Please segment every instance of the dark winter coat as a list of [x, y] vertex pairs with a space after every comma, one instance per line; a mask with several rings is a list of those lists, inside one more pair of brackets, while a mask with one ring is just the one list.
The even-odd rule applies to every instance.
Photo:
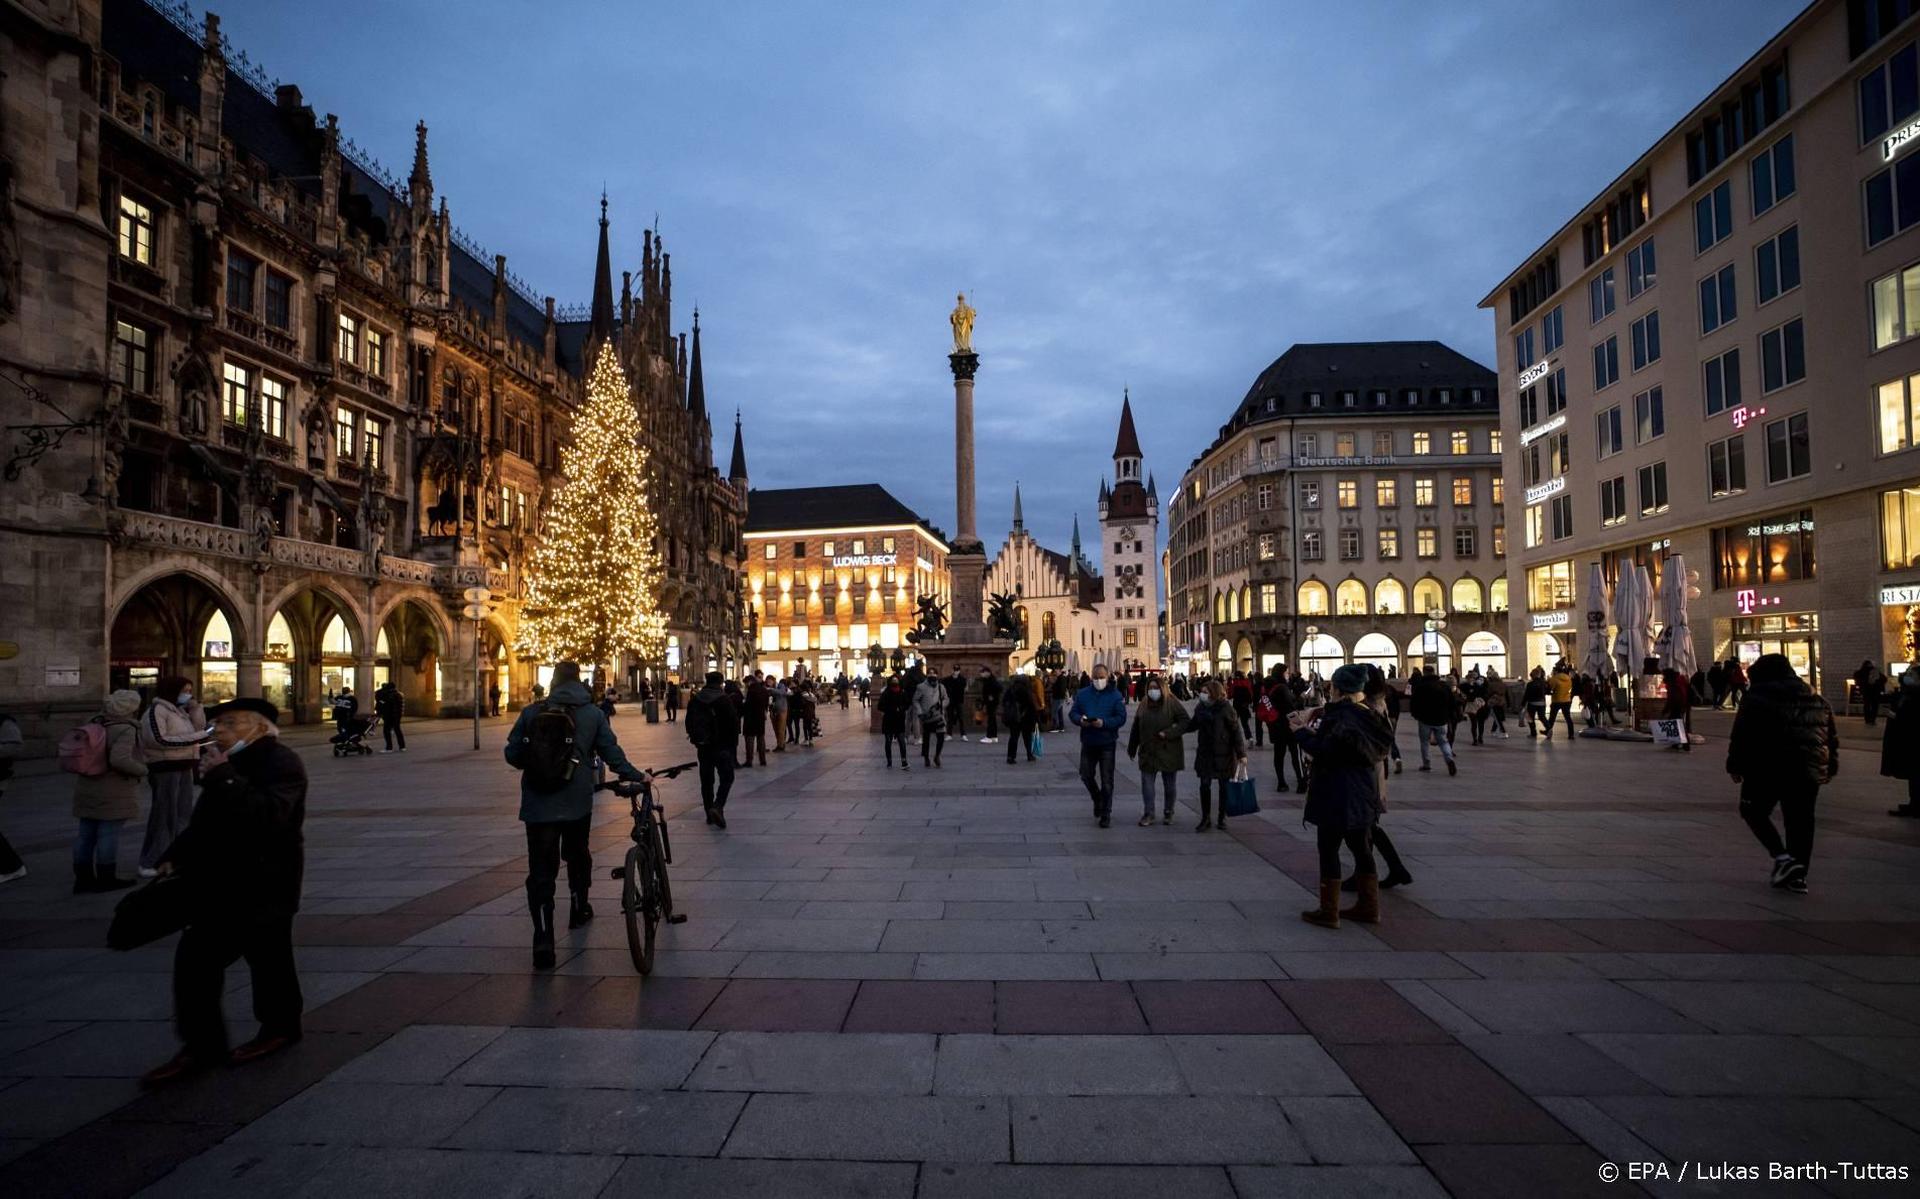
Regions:
[[1838, 773], [1839, 745], [1834, 717], [1826, 700], [1792, 677], [1753, 683], [1739, 709], [1728, 741], [1727, 773], [1764, 785], [1771, 783], [1823, 784]]
[[1186, 768], [1183, 737], [1189, 722], [1187, 710], [1176, 700], [1164, 694], [1159, 704], [1144, 699], [1136, 710], [1129, 737], [1128, 752], [1130, 757], [1135, 757], [1142, 774], [1176, 772]]
[[592, 815], [594, 779], [592, 759], [597, 756], [624, 778], [639, 778], [639, 771], [630, 763], [616, 739], [605, 714], [595, 706], [586, 687], [576, 680], [556, 684], [546, 699], [522, 708], [510, 734], [504, 751], [507, 764], [524, 770], [525, 738], [536, 715], [551, 705], [569, 708], [575, 723], [575, 742], [580, 760], [568, 782], [557, 791], [536, 791], [522, 774], [520, 819], [527, 824], [575, 820]]
[[771, 694], [764, 684], [756, 680], [746, 688], [742, 725], [743, 731], [747, 736], [764, 736], [767, 729], [767, 719], [771, 703]]
[[1884, 775], [1903, 780], [1920, 777], [1920, 702], [1905, 701], [1889, 716], [1883, 738], [1880, 772]]
[[403, 719], [405, 707], [404, 694], [396, 687], [388, 684], [376, 691], [374, 697], [376, 714], [384, 721], [391, 723]]
[[1414, 677], [1411, 686], [1409, 713], [1417, 723], [1429, 725], [1443, 725], [1454, 719], [1454, 700], [1451, 686], [1442, 679], [1423, 676]]
[[912, 699], [903, 688], [889, 687], [878, 696], [877, 703], [881, 716], [881, 728], [884, 735], [905, 736], [907, 713], [912, 703]]
[[1015, 677], [1002, 691], [1000, 702], [1000, 719], [1011, 729], [1018, 728], [1033, 720], [1036, 714], [1034, 693], [1026, 680]]
[[1316, 724], [1295, 733], [1302, 750], [1312, 757], [1308, 794], [1302, 818], [1308, 823], [1331, 829], [1370, 828], [1383, 810], [1381, 794], [1382, 771], [1380, 765], [1389, 753], [1394, 735], [1385, 718], [1363, 704], [1344, 701], [1327, 705]]
[[724, 753], [731, 755], [740, 736], [740, 712], [733, 699], [720, 684], [709, 684], [694, 694], [688, 702], [686, 716], [680, 723], [696, 749]]
[[1238, 761], [1246, 756], [1246, 738], [1229, 700], [1216, 703], [1203, 698], [1195, 709], [1189, 726], [1196, 734], [1194, 769], [1199, 778], [1224, 780], [1233, 777]]
[[302, 759], [275, 736], [248, 745], [206, 773], [188, 827], [177, 836], [161, 860], [171, 864], [190, 885], [208, 920], [290, 914], [299, 909], [304, 868], [304, 824], [307, 778]]

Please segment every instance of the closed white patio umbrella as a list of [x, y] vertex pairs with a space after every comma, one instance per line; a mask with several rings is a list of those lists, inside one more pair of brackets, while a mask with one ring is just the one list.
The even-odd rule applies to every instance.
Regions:
[[1586, 631], [1585, 649], [1580, 669], [1596, 678], [1601, 676], [1612, 659], [1612, 649], [1607, 636], [1609, 620], [1609, 599], [1600, 563], [1591, 563], [1585, 605]]

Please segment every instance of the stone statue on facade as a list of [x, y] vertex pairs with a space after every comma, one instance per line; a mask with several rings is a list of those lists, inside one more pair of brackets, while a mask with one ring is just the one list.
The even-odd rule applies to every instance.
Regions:
[[958, 293], [956, 306], [950, 315], [950, 323], [953, 333], [954, 353], [971, 353], [971, 335], [977, 314], [975, 309], [968, 305], [964, 293]]

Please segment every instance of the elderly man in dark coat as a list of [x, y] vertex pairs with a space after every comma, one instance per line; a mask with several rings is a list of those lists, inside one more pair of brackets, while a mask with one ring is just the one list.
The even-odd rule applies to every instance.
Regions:
[[[176, 949], [174, 968], [175, 1017], [183, 1048], [173, 1059], [145, 1075], [146, 1085], [158, 1085], [222, 1062], [245, 1064], [299, 1041], [303, 1003], [291, 943], [293, 917], [299, 907], [304, 866], [303, 829], [307, 781], [302, 759], [278, 740], [278, 709], [265, 699], [239, 698], [211, 709], [214, 747], [201, 758], [201, 793], [188, 824], [157, 863], [160, 876], [177, 875], [191, 898], [192, 915]], [[226, 968], [240, 957], [248, 961], [258, 1035], [229, 1054], [221, 1002]]]

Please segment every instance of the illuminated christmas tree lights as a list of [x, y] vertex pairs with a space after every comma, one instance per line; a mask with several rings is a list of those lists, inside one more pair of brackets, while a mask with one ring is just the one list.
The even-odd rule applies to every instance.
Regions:
[[522, 648], [543, 661], [576, 660], [585, 665], [611, 665], [625, 652], [652, 663], [664, 654], [666, 621], [659, 605], [661, 574], [656, 537], [656, 519], [647, 495], [648, 456], [639, 439], [639, 423], [626, 376], [609, 345], [602, 345], [588, 375], [586, 403], [574, 414], [571, 442], [561, 450], [563, 482], [551, 495], [545, 509], [545, 531], [527, 569], [527, 593], [521, 626]]

